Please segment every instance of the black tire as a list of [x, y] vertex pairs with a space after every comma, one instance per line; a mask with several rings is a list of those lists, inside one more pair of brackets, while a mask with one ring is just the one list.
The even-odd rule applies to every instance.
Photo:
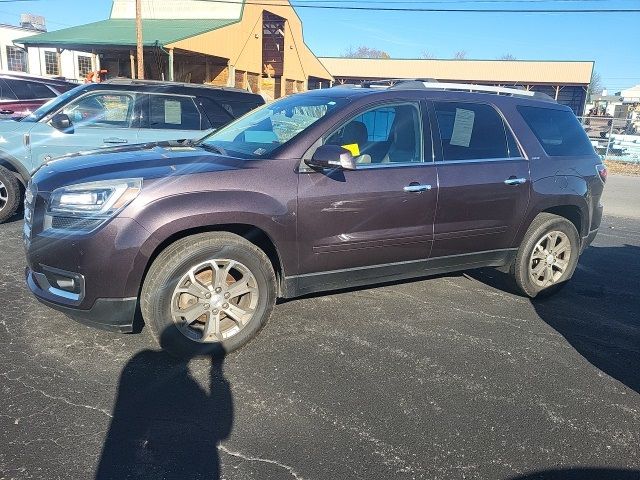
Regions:
[[[214, 232], [193, 235], [179, 240], [168, 246], [155, 260], [149, 270], [142, 289], [140, 303], [142, 315], [159, 345], [169, 353], [180, 358], [188, 358], [202, 355], [221, 357], [242, 347], [256, 335], [268, 320], [276, 300], [276, 277], [270, 261], [263, 251], [240, 236], [226, 232]], [[212, 259], [227, 259], [239, 262], [248, 268], [255, 278], [259, 292], [257, 304], [252, 317], [236, 334], [222, 341], [205, 343], [192, 340], [182, 333], [172, 319], [171, 312], [172, 295], [181, 278], [194, 266]]]
[[0, 223], [3, 223], [15, 215], [20, 205], [21, 195], [20, 183], [19, 182], [15, 175], [4, 167], [0, 166]]
[[[510, 273], [518, 289], [525, 295], [531, 298], [538, 296], [548, 296], [558, 292], [572, 276], [577, 265], [580, 251], [580, 240], [579, 235], [573, 223], [563, 217], [548, 213], [540, 213], [533, 221], [529, 227], [518, 250], [516, 257], [510, 268]], [[552, 284], [548, 286], [541, 286], [536, 284], [530, 273], [530, 264], [533, 251], [537, 243], [548, 234], [556, 231], [564, 233], [568, 239], [571, 247], [571, 251], [567, 266], [558, 279]]]

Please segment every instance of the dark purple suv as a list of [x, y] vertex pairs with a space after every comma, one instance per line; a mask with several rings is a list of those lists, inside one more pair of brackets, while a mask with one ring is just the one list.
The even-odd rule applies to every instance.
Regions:
[[499, 267], [510, 272], [523, 295], [554, 292], [572, 277], [580, 254], [595, 237], [602, 216], [601, 196], [607, 173], [572, 111], [547, 97], [520, 90], [411, 81], [389, 86], [340, 87], [294, 95], [263, 106], [198, 142], [169, 142], [113, 149], [49, 162], [35, 174], [27, 190], [24, 235], [28, 258], [27, 283], [41, 302], [92, 325], [122, 332], [132, 331], [137, 310], [164, 347], [177, 354], [233, 351], [251, 339], [268, 319], [277, 298], [487, 266]]

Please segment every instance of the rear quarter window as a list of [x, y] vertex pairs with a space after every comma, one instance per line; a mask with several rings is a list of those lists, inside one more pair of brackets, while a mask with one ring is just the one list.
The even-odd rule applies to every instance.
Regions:
[[593, 155], [595, 151], [584, 130], [575, 116], [571, 111], [529, 106], [516, 107], [548, 156], [568, 156]]
[[248, 98], [240, 100], [221, 95], [214, 98], [204, 97], [200, 97], [201, 105], [210, 121], [213, 128], [219, 128], [251, 111], [265, 103], [260, 96], [247, 96]]

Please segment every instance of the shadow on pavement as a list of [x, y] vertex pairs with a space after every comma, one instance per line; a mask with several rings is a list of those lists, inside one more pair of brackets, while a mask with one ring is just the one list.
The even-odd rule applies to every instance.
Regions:
[[[600, 370], [640, 393], [640, 293], [638, 289], [640, 282], [640, 247], [625, 245], [620, 247], [590, 247], [583, 254], [573, 278], [560, 292], [548, 298], [533, 299], [531, 302], [540, 318], [557, 331], [585, 358]], [[498, 289], [514, 292], [509, 276], [494, 270], [480, 270], [469, 273], [473, 278]]]
[[135, 355], [127, 364], [121, 374], [112, 420], [105, 442], [95, 478], [100, 480], [113, 479], [200, 479], [215, 480], [220, 478], [220, 467], [218, 444], [230, 435], [233, 422], [233, 401], [230, 387], [223, 373], [223, 360], [211, 358], [196, 361], [210, 363], [208, 392], [193, 378], [188, 367], [189, 359], [177, 360], [162, 351], [144, 350]]
[[640, 471], [636, 470], [595, 468], [573, 468], [571, 469], [562, 469], [541, 471], [509, 478], [509, 480], [640, 480]]

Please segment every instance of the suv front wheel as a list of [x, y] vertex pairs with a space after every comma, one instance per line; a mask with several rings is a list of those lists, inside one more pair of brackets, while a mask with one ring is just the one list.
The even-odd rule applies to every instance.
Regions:
[[274, 305], [276, 296], [276, 279], [270, 260], [262, 250], [238, 235], [225, 232], [215, 232], [194, 235], [177, 241], [165, 249], [154, 261], [147, 275], [141, 294], [141, 309], [143, 317], [161, 347], [178, 357], [190, 357], [200, 355], [222, 356], [239, 348], [255, 336], [268, 319]]
[[548, 213], [541, 213], [532, 222], [524, 237], [510, 271], [520, 291], [531, 298], [541, 294], [548, 295], [555, 293], [571, 278], [577, 265], [580, 249], [580, 241], [578, 233], [573, 223], [563, 217]]
[[0, 224], [11, 218], [17, 211], [20, 205], [20, 200], [21, 196], [20, 187], [18, 180], [12, 173], [4, 167], [0, 166]]

